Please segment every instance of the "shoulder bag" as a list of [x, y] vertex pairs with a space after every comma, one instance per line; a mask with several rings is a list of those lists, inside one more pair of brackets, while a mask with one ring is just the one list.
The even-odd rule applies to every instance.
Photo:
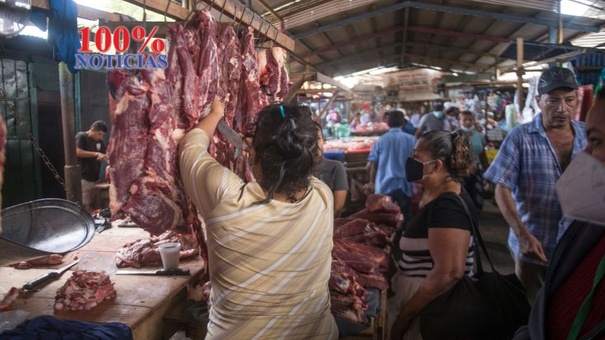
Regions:
[[[494, 267], [475, 221], [472, 217], [467, 205], [461, 197], [457, 195], [471, 222], [471, 231], [477, 272], [473, 277], [465, 276], [456, 283], [454, 287], [434, 300], [424, 308], [420, 316], [420, 327], [423, 340], [464, 339], [511, 339], [518, 328], [527, 323], [531, 309], [522, 284], [514, 273], [502, 276]], [[491, 266], [491, 272], [484, 272], [481, 261], [480, 248]]]

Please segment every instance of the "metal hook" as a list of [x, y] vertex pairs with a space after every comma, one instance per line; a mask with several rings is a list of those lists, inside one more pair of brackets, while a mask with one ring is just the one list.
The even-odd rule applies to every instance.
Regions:
[[146, 0], [143, 0], [143, 27], [146, 27]]
[[267, 21], [267, 29], [264, 34], [263, 40], [263, 44], [265, 43], [268, 38], [269, 40], [268, 34], [270, 27], [271, 29], [272, 24]]
[[167, 5], [166, 6], [163, 15], [164, 13], [164, 21], [166, 24], [167, 20], [167, 12], [172, 1], [167, 1]]
[[239, 29], [240, 24], [243, 22], [243, 17], [245, 12], [246, 6], [244, 5], [242, 5], [243, 9], [242, 7], [242, 13], [240, 18], [239, 19], [237, 29], [238, 31]]
[[225, 8], [226, 2], [226, 0], [224, 0], [223, 4], [219, 17], [218, 21], [220, 22], [221, 19]]
[[[259, 40], [259, 44], [257, 44], [258, 47], [263, 46], [261, 45], [265, 42], [261, 39], [264, 37], [261, 37], [257, 40]], [[261, 21], [261, 24], [258, 30], [258, 33], [261, 34], [262, 29], [264, 22], [265, 21]]]

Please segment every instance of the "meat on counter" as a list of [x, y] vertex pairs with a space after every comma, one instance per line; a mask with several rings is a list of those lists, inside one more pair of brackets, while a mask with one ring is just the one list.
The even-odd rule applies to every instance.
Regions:
[[95, 307], [103, 301], [107, 299], [111, 299], [116, 297], [117, 293], [109, 276], [106, 272], [75, 271], [62, 287], [58, 289], [55, 299], [54, 309], [59, 311], [64, 310], [89, 310]]
[[129, 267], [139, 268], [146, 266], [154, 266], [162, 264], [161, 257], [158, 248], [159, 245], [164, 243], [177, 242], [181, 243], [180, 260], [190, 259], [196, 257], [198, 253], [197, 246], [197, 242], [195, 236], [190, 234], [179, 234], [172, 230], [170, 230], [158, 236], [153, 236], [147, 239], [139, 239], [128, 243], [118, 250], [115, 258], [116, 266], [120, 268]]

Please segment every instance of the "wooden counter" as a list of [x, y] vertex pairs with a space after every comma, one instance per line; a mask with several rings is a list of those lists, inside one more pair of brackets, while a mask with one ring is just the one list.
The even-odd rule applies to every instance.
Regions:
[[[112, 275], [111, 279], [117, 292], [117, 298], [110, 300], [106, 300], [90, 311], [54, 311], [55, 293], [71, 275], [71, 270], [65, 273], [58, 279], [49, 283], [38, 291], [23, 294], [12, 306], [13, 311], [20, 309], [29, 313], [29, 318], [41, 315], [51, 315], [60, 319], [82, 320], [96, 322], [121, 322], [129, 326], [133, 332], [134, 339], [167, 339], [183, 326], [175, 322], [175, 315], [180, 315], [186, 296], [187, 284], [198, 280], [204, 270], [199, 258], [179, 263], [180, 267], [190, 269], [192, 276], [178, 276]], [[141, 238], [148, 238], [149, 234], [139, 228], [113, 227], [97, 235], [83, 248], [64, 256], [63, 266], [76, 257], [81, 257], [87, 253], [97, 253], [111, 260], [118, 249], [125, 243]], [[9, 267], [0, 267], [0, 293], [4, 294], [12, 287], [20, 287], [26, 282], [44, 274], [52, 267], [20, 270]], [[159, 267], [151, 267], [148, 269], [159, 269]], [[51, 268], [61, 267], [60, 264]], [[74, 270], [79, 268], [75, 265]]]

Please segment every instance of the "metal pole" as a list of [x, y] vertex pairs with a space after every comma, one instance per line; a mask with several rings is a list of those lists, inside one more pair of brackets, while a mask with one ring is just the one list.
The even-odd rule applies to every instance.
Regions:
[[524, 71], [523, 67], [524, 55], [524, 47], [523, 38], [517, 38], [517, 86], [518, 100], [519, 108], [524, 108], [523, 87], [523, 77]]
[[65, 164], [64, 171], [66, 195], [67, 199], [82, 205], [81, 177], [76, 154], [74, 116], [74, 80], [65, 63], [61, 62], [59, 65], [59, 78], [61, 103], [63, 139], [65, 158]]
[[558, 44], [562, 44], [563, 42], [563, 20], [561, 10], [562, 10], [561, 6], [562, 0], [559, 0], [557, 5], [558, 15], [558, 19], [557, 42]]

